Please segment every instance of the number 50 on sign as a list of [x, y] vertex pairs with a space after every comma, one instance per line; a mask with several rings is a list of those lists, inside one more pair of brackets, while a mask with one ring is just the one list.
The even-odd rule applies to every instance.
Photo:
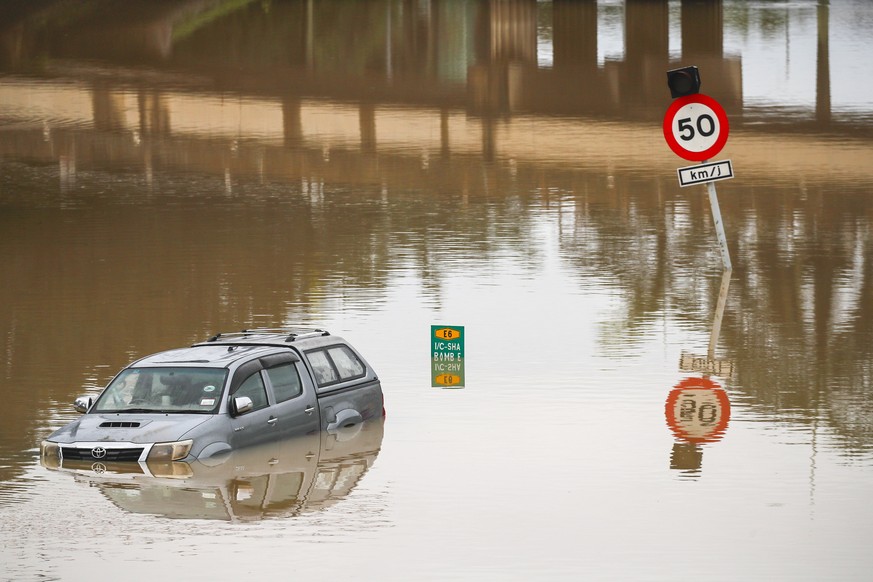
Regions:
[[719, 103], [710, 97], [699, 93], [679, 98], [673, 101], [665, 114], [663, 125], [664, 136], [670, 148], [678, 155], [686, 160], [697, 161], [707, 160], [716, 155], [721, 151], [728, 139], [729, 127], [727, 115]]

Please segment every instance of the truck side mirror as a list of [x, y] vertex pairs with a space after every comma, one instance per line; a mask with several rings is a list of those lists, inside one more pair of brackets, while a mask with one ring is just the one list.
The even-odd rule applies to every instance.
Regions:
[[92, 398], [89, 396], [81, 396], [76, 398], [73, 404], [75, 410], [80, 413], [86, 413], [92, 404]]
[[253, 409], [253, 402], [250, 397], [244, 396], [240, 396], [242, 397], [237, 397], [232, 400], [232, 412], [231, 410], [233, 416], [239, 416], [248, 412]]

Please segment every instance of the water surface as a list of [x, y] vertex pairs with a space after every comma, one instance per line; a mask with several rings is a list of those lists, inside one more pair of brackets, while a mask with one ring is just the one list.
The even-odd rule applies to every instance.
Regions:
[[[864, 2], [297, 2], [179, 2], [161, 3], [10, 3], [0, 20], [0, 221], [3, 422], [0, 426], [1, 578], [10, 580], [213, 579], [217, 576], [352, 576], [365, 580], [811, 580], [867, 580], [873, 527], [873, 405], [873, 137], [869, 30], [873, 10]], [[300, 322], [314, 323], [352, 341], [378, 371], [385, 389], [387, 421], [342, 446], [321, 437], [249, 453], [225, 472], [174, 479], [48, 470], [37, 459], [39, 441], [76, 416], [70, 403], [78, 394], [97, 394], [121, 366], [142, 355], [199, 341], [217, 332]], [[700, 66], [704, 92], [722, 102], [731, 121], [730, 140], [718, 159], [731, 159], [737, 178], [716, 184], [734, 269], [725, 277], [705, 187], [679, 188], [675, 168], [692, 165], [667, 149], [660, 124], [670, 101], [664, 71], [687, 63]], [[430, 386], [430, 325], [465, 326], [465, 388], [446, 390]]]

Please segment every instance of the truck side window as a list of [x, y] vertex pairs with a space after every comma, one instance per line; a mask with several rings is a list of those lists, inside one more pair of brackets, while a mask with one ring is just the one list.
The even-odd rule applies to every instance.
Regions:
[[328, 352], [336, 367], [341, 377], [344, 380], [364, 375], [364, 366], [356, 356], [346, 346], [335, 346], [328, 349]]
[[322, 350], [315, 350], [317, 351], [308, 352], [307, 356], [315, 374], [317, 383], [321, 385], [329, 384], [338, 380], [337, 374], [328, 358], [327, 354]]
[[238, 397], [247, 396], [252, 400], [254, 410], [266, 407], [268, 403], [265, 386], [260, 373], [256, 372], [247, 378], [233, 396]]
[[277, 402], [282, 402], [298, 396], [302, 393], [302, 388], [299, 376], [293, 363], [289, 363], [267, 369], [266, 371], [272, 385], [274, 394]]

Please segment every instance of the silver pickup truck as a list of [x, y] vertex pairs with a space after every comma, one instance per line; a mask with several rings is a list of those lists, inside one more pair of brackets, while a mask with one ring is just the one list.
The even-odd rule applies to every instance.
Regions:
[[143, 464], [199, 461], [204, 464], [221, 463], [232, 450], [318, 432], [335, 433], [352, 430], [365, 421], [385, 416], [380, 380], [362, 356], [346, 340], [319, 329], [288, 328], [284, 329], [261, 329], [218, 335], [193, 346], [161, 352], [138, 360], [121, 370], [96, 399], [87, 396], [76, 399], [75, 406], [84, 416], [51, 434], [41, 445], [41, 461], [48, 467], [61, 467], [65, 461], [88, 461], [105, 463], [136, 462]]

